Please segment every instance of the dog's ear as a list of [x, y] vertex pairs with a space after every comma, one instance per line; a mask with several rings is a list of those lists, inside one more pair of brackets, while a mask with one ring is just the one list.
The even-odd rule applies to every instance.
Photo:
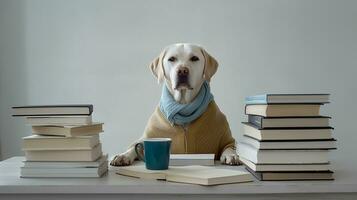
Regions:
[[211, 78], [216, 72], [218, 67], [218, 63], [214, 57], [213, 57], [202, 48], [201, 49], [202, 53], [205, 59], [204, 69], [203, 73], [203, 77], [209, 82]]
[[162, 83], [162, 82], [164, 79], [165, 75], [163, 63], [163, 59], [166, 53], [166, 50], [165, 50], [161, 52], [159, 56], [154, 59], [149, 66], [152, 72], [157, 79], [158, 80], [158, 84]]

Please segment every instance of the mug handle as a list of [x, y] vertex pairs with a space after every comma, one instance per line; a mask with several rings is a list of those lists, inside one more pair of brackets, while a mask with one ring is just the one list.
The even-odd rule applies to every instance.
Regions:
[[145, 159], [143, 155], [141, 155], [141, 152], [140, 154], [138, 148], [144, 149], [144, 145], [141, 143], [137, 143], [135, 146], [135, 151], [139, 159], [145, 162]]

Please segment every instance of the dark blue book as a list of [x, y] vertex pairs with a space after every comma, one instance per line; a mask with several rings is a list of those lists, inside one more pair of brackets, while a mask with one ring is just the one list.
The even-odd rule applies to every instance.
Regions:
[[18, 106], [12, 107], [13, 111], [13, 115], [11, 116], [66, 116], [87, 115], [91, 115], [93, 111], [93, 105], [91, 104], [66, 104], [62, 105], [42, 105], [22, 106]]

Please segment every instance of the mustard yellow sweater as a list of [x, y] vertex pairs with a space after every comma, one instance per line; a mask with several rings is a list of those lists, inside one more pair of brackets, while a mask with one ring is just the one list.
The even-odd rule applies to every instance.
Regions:
[[219, 109], [215, 102], [213, 100], [208, 106], [206, 111], [197, 119], [186, 126], [172, 125], [167, 121], [158, 106], [150, 118], [145, 129], [143, 138], [154, 138], [163, 137], [172, 139], [171, 152], [175, 154], [182, 153], [214, 153], [217, 160], [224, 150], [229, 147], [235, 148], [235, 141], [231, 134], [229, 126], [225, 116]]

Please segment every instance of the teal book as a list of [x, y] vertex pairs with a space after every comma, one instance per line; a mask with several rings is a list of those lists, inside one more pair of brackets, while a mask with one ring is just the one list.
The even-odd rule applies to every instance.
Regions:
[[330, 94], [261, 94], [263, 95], [259, 95], [249, 96], [245, 98], [245, 103], [248, 104], [322, 104], [329, 103], [329, 100]]

